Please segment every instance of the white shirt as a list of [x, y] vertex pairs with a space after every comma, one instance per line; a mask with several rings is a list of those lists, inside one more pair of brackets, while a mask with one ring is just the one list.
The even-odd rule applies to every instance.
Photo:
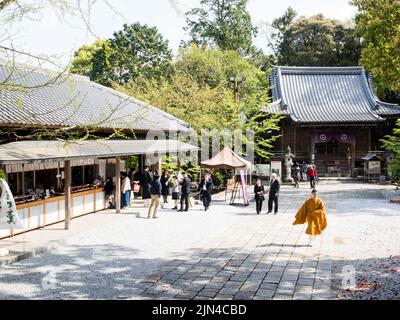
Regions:
[[131, 190], [131, 186], [130, 179], [127, 177], [125, 177], [122, 182], [122, 192], [125, 193], [126, 191], [130, 191]]

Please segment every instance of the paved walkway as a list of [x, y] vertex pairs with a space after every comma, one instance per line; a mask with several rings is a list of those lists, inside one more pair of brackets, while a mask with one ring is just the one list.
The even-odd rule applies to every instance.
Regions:
[[[64, 244], [49, 252], [2, 268], [0, 278], [0, 299], [227, 299], [319, 299], [376, 298], [396, 299], [400, 285], [398, 272], [382, 268], [380, 273], [375, 272], [371, 261], [381, 262], [385, 259], [393, 259], [400, 256], [398, 231], [393, 226], [400, 225], [399, 205], [389, 203], [384, 197], [384, 191], [391, 187], [375, 185], [326, 182], [317, 186], [328, 210], [328, 229], [313, 248], [308, 247], [308, 239], [304, 232], [306, 226], [291, 226], [296, 210], [309, 194], [310, 189], [304, 184], [299, 190], [283, 186], [279, 215], [255, 215], [254, 203], [250, 207], [230, 206], [221, 201], [215, 201], [210, 211], [206, 213], [198, 206], [188, 213], [179, 213], [166, 209], [161, 211], [159, 219], [147, 220], [145, 209], [134, 208], [119, 216], [102, 214], [85, 217], [93, 225], [97, 216], [106, 217], [102, 224], [64, 239]], [[343, 276], [355, 278], [356, 287], [348, 292], [342, 289]], [[355, 267], [355, 274], [351, 275], [351, 266]], [[78, 219], [73, 221], [73, 225], [81, 223]], [[374, 281], [381, 284], [373, 286]]]

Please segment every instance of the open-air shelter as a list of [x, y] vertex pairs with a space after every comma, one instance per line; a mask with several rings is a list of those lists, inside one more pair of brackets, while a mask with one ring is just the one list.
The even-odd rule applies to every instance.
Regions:
[[[98, 140], [94, 141], [67, 142], [57, 141], [21, 141], [0, 145], [0, 164], [6, 173], [18, 172], [21, 176], [23, 189], [27, 172], [33, 172], [33, 177], [35, 181], [35, 170], [57, 170], [57, 177], [64, 182], [64, 192], [49, 196], [43, 199], [34, 199], [28, 195], [23, 200], [17, 207], [18, 214], [24, 226], [23, 230], [1, 230], [0, 238], [35, 229], [65, 220], [65, 228], [69, 229], [71, 218], [106, 209], [105, 195], [101, 185], [97, 186], [92, 184], [75, 189], [71, 182], [71, 175], [72, 167], [87, 164], [97, 164], [100, 175], [106, 176], [107, 164], [112, 162], [113, 174], [115, 178], [116, 213], [120, 213], [120, 200], [121, 190], [120, 171], [126, 169], [126, 158], [135, 155], [143, 155], [147, 157], [153, 157], [154, 161], [159, 161], [160, 156], [167, 153], [177, 153], [197, 150], [197, 147], [175, 140]], [[21, 194], [26, 195], [26, 189]]]
[[[231, 169], [243, 171], [243, 174], [241, 180], [245, 204], [248, 204], [247, 197], [247, 183], [245, 180], [245, 176], [244, 171], [251, 170], [252, 166], [251, 162], [243, 158], [233, 151], [230, 147], [226, 146], [226, 147], [213, 157], [211, 159], [201, 162], [201, 167], [209, 169]], [[238, 182], [236, 179], [234, 188], [232, 192], [231, 203], [232, 205], [238, 189]]]

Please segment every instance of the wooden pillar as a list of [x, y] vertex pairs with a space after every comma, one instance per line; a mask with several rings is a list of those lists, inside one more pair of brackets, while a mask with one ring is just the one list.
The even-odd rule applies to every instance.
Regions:
[[116, 157], [116, 163], [115, 184], [116, 182], [115, 191], [116, 210], [116, 213], [120, 213], [121, 211], [121, 186], [120, 167], [121, 163], [120, 162], [120, 157]]
[[296, 139], [297, 141], [296, 132], [296, 125], [294, 125], [294, 135], [293, 148], [293, 152], [295, 156], [296, 154], [296, 149], [297, 143]]
[[25, 166], [26, 165], [22, 164], [22, 194], [24, 197], [26, 192], [25, 183]]
[[69, 231], [70, 225], [71, 213], [72, 209], [71, 204], [72, 206], [71, 195], [71, 161], [67, 159], [64, 163], [64, 167], [65, 185], [65, 229]]
[[372, 139], [371, 132], [371, 128], [368, 128], [368, 152], [372, 151]]

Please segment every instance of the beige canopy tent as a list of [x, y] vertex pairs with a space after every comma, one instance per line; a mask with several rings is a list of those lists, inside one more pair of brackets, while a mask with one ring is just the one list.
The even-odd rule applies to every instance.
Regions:
[[205, 168], [214, 169], [251, 169], [252, 163], [246, 160], [238, 155], [230, 148], [226, 146], [224, 149], [212, 158], [208, 160], [201, 162], [201, 166]]
[[[213, 169], [238, 169], [244, 171], [251, 170], [252, 166], [251, 162], [241, 157], [237, 154], [230, 148], [226, 146], [225, 148], [212, 158], [208, 160], [201, 162], [201, 166], [204, 168]], [[231, 199], [230, 204], [234, 204], [237, 192], [239, 189], [239, 184], [242, 184], [243, 194], [243, 198], [245, 205], [248, 205], [247, 194], [247, 183], [245, 180], [240, 182], [236, 179], [234, 188], [232, 191], [232, 195]], [[226, 190], [225, 201], [227, 192]]]

